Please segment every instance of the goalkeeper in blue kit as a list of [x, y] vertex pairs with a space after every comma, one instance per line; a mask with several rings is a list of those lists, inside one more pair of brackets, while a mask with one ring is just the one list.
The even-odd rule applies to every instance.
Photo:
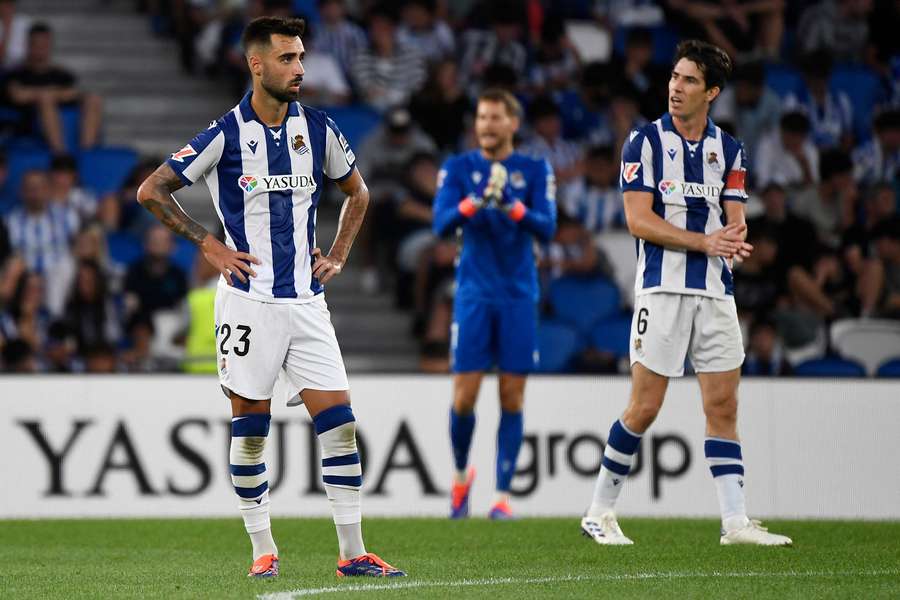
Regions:
[[467, 464], [475, 422], [474, 409], [483, 374], [496, 366], [499, 370], [500, 421], [497, 436], [496, 499], [488, 515], [495, 520], [514, 517], [509, 504], [510, 486], [523, 436], [523, 408], [526, 377], [538, 365], [537, 334], [537, 303], [539, 292], [534, 241], [549, 242], [556, 228], [555, 183], [552, 170], [546, 160], [535, 159], [513, 152], [513, 137], [519, 126], [522, 110], [514, 96], [502, 90], [486, 90], [478, 98], [475, 129], [479, 149], [450, 158], [441, 169], [434, 209], [434, 229], [439, 236], [456, 230], [460, 241], [451, 340], [451, 364], [454, 375], [454, 396], [450, 416], [450, 433], [455, 463], [455, 474], [451, 500], [451, 518], [463, 518], [469, 515], [469, 495], [476, 472]]

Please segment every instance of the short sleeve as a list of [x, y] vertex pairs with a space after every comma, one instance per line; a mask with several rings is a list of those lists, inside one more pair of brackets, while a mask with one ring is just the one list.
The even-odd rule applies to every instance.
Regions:
[[725, 176], [724, 188], [721, 195], [721, 200], [728, 200], [746, 202], [748, 198], [746, 190], [747, 161], [743, 144], [740, 144], [734, 160]]
[[620, 169], [620, 187], [622, 191], [639, 191], [654, 192], [653, 151], [650, 143], [645, 134], [638, 130], [633, 130], [622, 147], [622, 161]]
[[342, 181], [351, 175], [356, 162], [355, 155], [350, 147], [349, 143], [340, 131], [335, 123], [330, 117], [326, 117], [326, 142], [324, 166], [324, 174], [332, 180]]
[[171, 155], [166, 162], [183, 181], [187, 185], [191, 185], [214, 168], [221, 158], [224, 146], [224, 132], [221, 126], [221, 121], [213, 121], [207, 129], [196, 136], [185, 146]]

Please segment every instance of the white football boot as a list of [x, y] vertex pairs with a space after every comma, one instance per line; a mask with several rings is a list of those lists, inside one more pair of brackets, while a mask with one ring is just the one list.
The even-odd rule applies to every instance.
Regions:
[[635, 542], [625, 536], [619, 526], [614, 511], [607, 511], [597, 518], [586, 516], [581, 519], [581, 529], [584, 536], [589, 537], [595, 542], [602, 545], [631, 545]]
[[727, 531], [723, 531], [720, 538], [720, 545], [731, 545], [740, 544], [770, 546], [791, 546], [792, 542], [791, 538], [773, 533], [769, 533], [767, 528], [762, 526], [760, 521], [756, 520], [749, 520], [745, 526]]

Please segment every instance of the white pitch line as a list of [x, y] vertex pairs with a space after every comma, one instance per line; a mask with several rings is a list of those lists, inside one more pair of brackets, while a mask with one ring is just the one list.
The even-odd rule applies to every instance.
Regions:
[[292, 600], [296, 598], [334, 593], [375, 592], [422, 588], [448, 588], [508, 585], [533, 585], [547, 583], [559, 583], [583, 581], [631, 581], [657, 579], [724, 578], [802, 578], [807, 577], [888, 576], [900, 576], [900, 570], [874, 570], [857, 572], [849, 571], [838, 572], [832, 571], [800, 572], [796, 571], [770, 572], [656, 572], [610, 575], [572, 575], [553, 577], [527, 578], [495, 578], [447, 581], [430, 581], [424, 580], [400, 581], [382, 584], [352, 584], [278, 592], [258, 595], [257, 600]]

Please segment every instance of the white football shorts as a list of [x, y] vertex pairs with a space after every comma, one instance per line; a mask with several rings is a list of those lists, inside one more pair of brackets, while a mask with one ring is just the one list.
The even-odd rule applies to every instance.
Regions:
[[725, 372], [741, 367], [744, 359], [743, 340], [733, 297], [722, 299], [705, 296], [660, 292], [636, 296], [630, 336], [630, 364], [640, 363], [653, 372], [669, 377], [683, 376], [685, 359], [689, 358], [695, 372]]
[[271, 399], [278, 374], [283, 370], [290, 385], [295, 386], [294, 393], [307, 389], [334, 391], [348, 390], [349, 386], [344, 364], [324, 296], [320, 295], [308, 303], [269, 303], [255, 300], [219, 287], [215, 301], [215, 314], [217, 349], [217, 364], [220, 382], [225, 387], [243, 397], [254, 400]]

